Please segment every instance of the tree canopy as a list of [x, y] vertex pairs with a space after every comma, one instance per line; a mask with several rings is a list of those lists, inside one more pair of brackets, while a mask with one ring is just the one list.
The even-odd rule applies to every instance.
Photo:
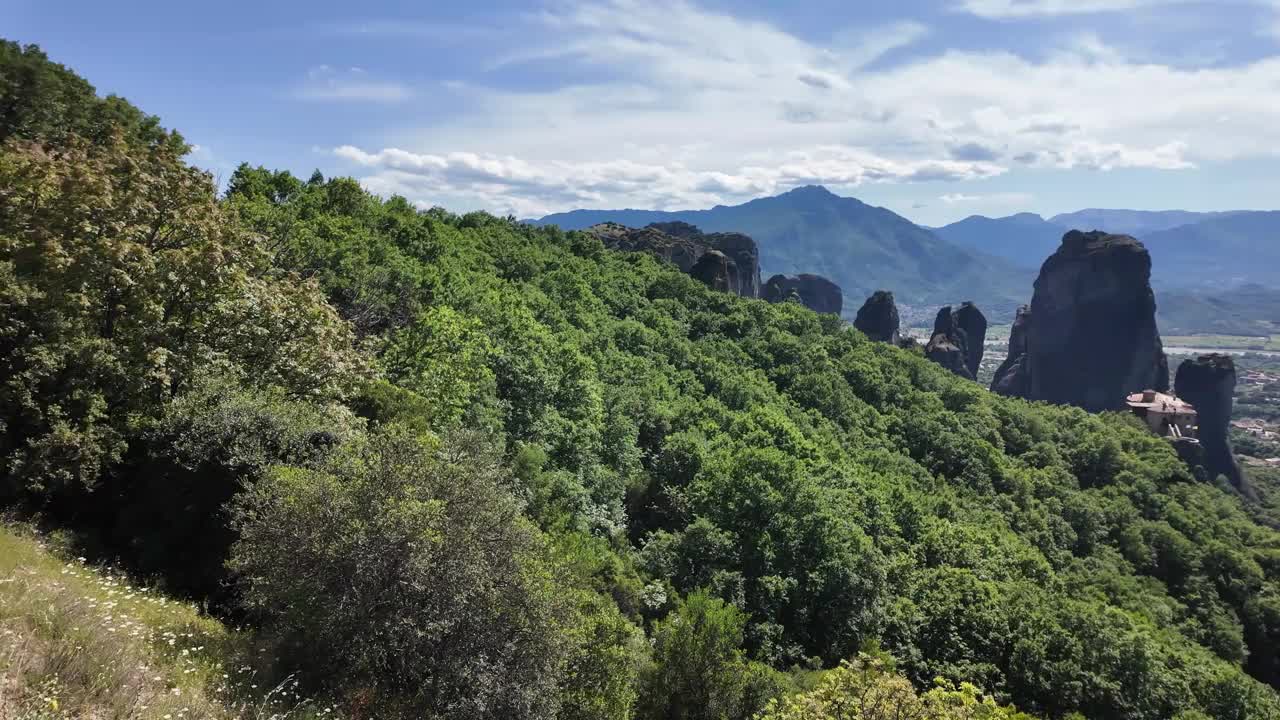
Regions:
[[872, 341], [834, 317], [717, 292], [644, 254], [609, 252], [591, 235], [375, 197], [349, 178], [298, 177], [242, 164], [221, 197], [171, 142], [137, 142], [140, 112], [97, 133], [93, 90], [33, 49], [7, 45], [3, 59], [5, 140], [0, 152], [0, 469], [6, 503], [77, 529], [111, 559], [261, 627], [315, 687], [338, 695], [369, 687], [395, 712], [442, 717], [775, 718], [881, 718], [865, 698], [893, 697], [915, 717], [1016, 717], [1167, 718], [1191, 711], [1224, 718], [1280, 715], [1280, 533], [1258, 523], [1230, 488], [1196, 481], [1168, 446], [1131, 419], [997, 397], [903, 349]]

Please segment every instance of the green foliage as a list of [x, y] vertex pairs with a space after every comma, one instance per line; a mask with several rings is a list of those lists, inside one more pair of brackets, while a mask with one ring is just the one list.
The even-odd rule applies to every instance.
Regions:
[[12, 139], [66, 144], [73, 136], [104, 144], [116, 133], [122, 133], [131, 144], [164, 146], [178, 154], [185, 154], [187, 147], [180, 135], [160, 127], [158, 118], [146, 115], [122, 98], [113, 95], [99, 99], [92, 85], [61, 64], [54, 63], [37, 47], [0, 39], [0, 144]]
[[580, 591], [578, 595], [581, 599], [576, 618], [567, 633], [571, 648], [558, 689], [560, 708], [556, 717], [562, 720], [631, 720], [639, 695], [640, 677], [648, 661], [649, 649], [641, 629], [621, 615], [613, 603], [594, 593]]
[[434, 422], [441, 427], [456, 424], [483, 393], [494, 394], [494, 376], [488, 365], [489, 345], [477, 322], [468, 320], [446, 306], [437, 306], [420, 313], [413, 324], [398, 331], [391, 336], [383, 356], [388, 376], [399, 385], [415, 393], [427, 402]]
[[275, 172], [242, 164], [229, 180], [225, 204], [243, 220], [245, 225], [268, 239], [264, 246], [274, 255], [277, 265], [288, 267], [316, 281], [333, 305], [361, 336], [404, 327], [421, 313], [432, 296], [431, 276], [422, 265], [437, 256], [436, 241], [432, 234], [429, 220], [401, 198], [383, 202], [365, 193], [352, 179], [343, 178], [326, 181], [318, 175], [305, 183], [286, 172]]
[[[383, 332], [383, 364], [430, 409], [418, 417], [435, 429], [460, 420], [495, 428], [502, 436], [526, 511], [546, 532], [595, 535], [621, 562], [574, 561], [601, 571], [593, 586], [633, 617], [660, 618], [699, 591], [740, 613], [741, 631], [719, 646], [717, 665], [783, 669], [817, 659], [830, 667], [877, 640], [922, 685], [938, 677], [979, 683], [998, 699], [1053, 716], [1081, 710], [1096, 718], [1151, 716], [1225, 702], [1231, 712], [1259, 712], [1277, 700], [1242, 672], [1268, 666], [1273, 625], [1255, 599], [1275, 592], [1276, 575], [1246, 561], [1278, 541], [1217, 487], [1197, 484], [1166, 445], [1127, 419], [998, 398], [948, 375], [917, 355], [875, 343], [792, 304], [769, 305], [717, 293], [643, 255], [605, 253], [581, 236], [474, 215], [459, 217], [432, 210], [421, 214], [434, 253], [428, 257], [401, 250], [399, 272], [419, 279], [425, 312]], [[645, 682], [696, 692], [657, 641], [677, 614], [654, 624], [655, 660]], [[390, 202], [369, 198], [330, 215], [361, 217]], [[278, 205], [280, 213], [298, 212], [314, 185]], [[1261, 692], [1218, 692], [1225, 678]], [[671, 690], [651, 695], [662, 714]], [[475, 370], [460, 373], [443, 358]]]
[[0, 473], [9, 496], [29, 488], [37, 492], [92, 486], [104, 470], [122, 458], [137, 423], [157, 415], [164, 402], [189, 388], [197, 372], [215, 369], [256, 387], [278, 386], [299, 397], [337, 397], [364, 363], [353, 351], [349, 330], [308, 283], [274, 273], [253, 237], [245, 233], [217, 206], [210, 177], [181, 163], [168, 145], [132, 150], [117, 134], [98, 146], [72, 140], [65, 147], [48, 151], [9, 144], [0, 154], [0, 300], [0, 421], [7, 430], [0, 439]]
[[359, 437], [359, 425], [346, 408], [290, 399], [280, 391], [247, 391], [228, 379], [201, 379], [193, 388], [165, 406], [162, 416], [135, 440], [129, 459], [112, 473], [112, 494], [98, 497], [93, 510], [101, 540], [138, 575], [157, 578], [170, 593], [227, 603], [229, 584], [224, 566], [234, 537], [225, 505], [248, 484], [279, 463], [311, 468], [322, 464], [335, 449]]
[[129, 564], [195, 596], [233, 601], [210, 589], [229, 542], [247, 617], [303, 670], [305, 682], [330, 688], [361, 714], [372, 696], [380, 715], [475, 717], [746, 718], [815, 673], [877, 646], [896, 659], [900, 673], [859, 660], [797, 698], [793, 716], [882, 717], [859, 703], [872, 696], [921, 717], [1015, 717], [1005, 703], [1048, 717], [1270, 717], [1280, 714], [1280, 534], [1273, 526], [1278, 486], [1260, 475], [1258, 508], [1213, 484], [1198, 483], [1168, 446], [1129, 418], [998, 398], [907, 351], [879, 343], [792, 303], [773, 305], [716, 292], [646, 255], [606, 252], [596, 238], [474, 213], [458, 216], [366, 194], [353, 179], [308, 179], [242, 165], [219, 201], [207, 176], [183, 165], [170, 144], [141, 142], [125, 128], [96, 136], [76, 117], [98, 100], [78, 89], [50, 116], [28, 101], [22, 133], [51, 133], [47, 148], [12, 138], [0, 153], [0, 455], [5, 494], [98, 535]]
[[653, 663], [644, 681], [639, 717], [644, 718], [676, 720], [730, 720], [751, 718], [769, 696], [762, 697], [759, 686], [777, 686], [767, 669], [747, 660], [741, 650], [745, 617], [733, 607], [699, 592], [689, 595], [680, 607], [655, 625], [653, 631], [654, 652]]
[[828, 672], [813, 690], [771, 703], [760, 720], [1031, 720], [1031, 716], [1018, 712], [1012, 707], [999, 705], [989, 696], [984, 696], [977, 687], [969, 683], [954, 684], [939, 680], [934, 688], [921, 694], [883, 658], [861, 655], [854, 660], [842, 663], [839, 667]]
[[[409, 435], [377, 435], [337, 456], [321, 470], [282, 466], [267, 474], [235, 502], [235, 526], [239, 534], [230, 565], [242, 581], [246, 606], [282, 633], [289, 658], [312, 677], [337, 687], [372, 687], [406, 700], [419, 712], [442, 718], [554, 718], [558, 704], [557, 679], [571, 646], [564, 630], [573, 609], [555, 589], [555, 579], [541, 557], [539, 536], [523, 521], [491, 448], [470, 435], [451, 438], [434, 448]], [[608, 617], [596, 618], [582, 632], [609, 636], [622, 631]], [[609, 670], [598, 668], [605, 678], [579, 681], [612, 689]]]

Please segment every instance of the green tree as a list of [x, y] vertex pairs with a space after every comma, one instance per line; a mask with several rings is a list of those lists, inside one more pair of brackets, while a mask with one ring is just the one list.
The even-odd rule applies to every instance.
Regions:
[[466, 318], [447, 306], [436, 306], [428, 309], [419, 315], [413, 324], [393, 334], [382, 358], [389, 376], [399, 384], [427, 400], [433, 406], [436, 426], [445, 427], [458, 423], [469, 408], [485, 394], [492, 396], [494, 392], [494, 375], [488, 365], [491, 349], [488, 339], [476, 321]]
[[968, 683], [957, 685], [942, 681], [926, 693], [920, 693], [883, 658], [861, 655], [825, 673], [815, 688], [771, 703], [759, 719], [764, 720], [1032, 720], [1031, 716], [1018, 712], [1014, 708], [997, 704], [990, 696], [983, 696], [978, 688]]
[[0, 143], [12, 139], [64, 144], [76, 136], [100, 143], [108, 143], [116, 132], [122, 132], [131, 144], [156, 146], [164, 145], [178, 154], [185, 154], [187, 147], [180, 135], [160, 127], [158, 118], [146, 115], [130, 103], [116, 96], [98, 97], [92, 85], [61, 64], [52, 62], [39, 47], [0, 39]]
[[238, 228], [217, 206], [210, 176], [183, 164], [172, 149], [164, 145], [134, 151], [117, 134], [100, 146], [70, 139], [64, 148], [49, 150], [9, 143], [0, 150], [0, 318], [0, 470], [8, 492], [88, 486], [123, 455], [132, 426], [157, 414], [163, 403], [187, 389], [199, 372], [218, 371], [257, 386], [275, 385], [298, 397], [338, 397], [365, 366], [353, 347], [350, 331], [309, 284], [273, 274], [255, 239]]
[[[537, 532], [523, 519], [492, 449], [472, 435], [457, 436], [433, 446], [401, 433], [379, 435], [337, 457], [322, 470], [282, 467], [268, 473], [235, 502], [234, 528], [240, 533], [229, 564], [241, 580], [246, 606], [284, 636], [287, 658], [307, 671], [310, 683], [334, 689], [365, 686], [379, 689], [385, 699], [401, 699], [417, 712], [440, 718], [554, 718], [561, 701], [555, 690], [572, 645], [565, 632], [573, 613], [544, 558]], [[614, 634], [604, 617], [583, 632]]]
[[654, 661], [645, 679], [641, 696], [640, 717], [656, 720], [732, 720], [751, 717], [768, 698], [752, 691], [752, 684], [770, 686], [772, 679], [753, 663], [748, 662], [741, 648], [746, 617], [734, 607], [700, 592], [694, 592], [669, 616], [655, 624], [653, 631]]

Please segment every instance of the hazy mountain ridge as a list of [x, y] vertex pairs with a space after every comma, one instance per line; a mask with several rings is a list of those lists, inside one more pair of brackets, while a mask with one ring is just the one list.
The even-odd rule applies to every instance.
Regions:
[[[1185, 211], [1087, 210], [1058, 215], [1048, 220], [1029, 212], [998, 218], [975, 216], [932, 230], [944, 239], [975, 250], [990, 252], [1027, 267], [1036, 267], [1055, 250], [1062, 234], [1072, 228], [1061, 223], [1077, 221], [1080, 230], [1100, 229], [1137, 236], [1148, 248], [1153, 260], [1153, 283], [1157, 289], [1162, 327], [1174, 334], [1201, 334], [1268, 335], [1280, 324], [1280, 239], [1280, 211], [1234, 211], [1215, 213], [1196, 213]], [[1184, 219], [1192, 222], [1167, 227], [1163, 226]]]
[[1062, 235], [1070, 228], [1048, 221], [1038, 214], [1026, 212], [1004, 217], [994, 218], [978, 215], [973, 215], [954, 223], [930, 229], [945, 240], [976, 250], [993, 254], [1030, 269], [1038, 268], [1056, 249], [1060, 243]]
[[1034, 273], [1058, 247], [1065, 232], [1075, 229], [1131, 234], [1144, 242], [1153, 257], [1153, 282], [1159, 295], [1160, 317], [1174, 333], [1266, 334], [1280, 318], [1274, 311], [1280, 279], [1280, 231], [1280, 211], [1197, 212], [1177, 210], [1084, 209], [1047, 218], [1029, 211], [996, 218], [977, 215], [940, 227], [919, 226], [889, 210], [834, 194], [821, 186], [806, 186], [775, 196], [701, 210], [663, 211], [636, 209], [571, 211], [549, 215], [530, 223], [579, 230], [608, 220], [633, 227], [676, 220], [692, 223], [709, 232], [734, 231], [749, 234], [758, 242], [763, 274], [813, 272], [827, 276], [846, 290], [848, 312], [857, 307], [856, 300], [880, 288], [892, 290], [905, 306], [925, 309], [972, 298], [999, 322], [1010, 320], [1014, 307], [1029, 300]]
[[1055, 216], [1047, 220], [1030, 212], [995, 218], [976, 215], [932, 230], [945, 240], [979, 251], [991, 253], [1017, 263], [1037, 267], [1055, 249], [1062, 234], [1072, 229], [1093, 230], [1133, 235], [1149, 247], [1154, 261], [1153, 274], [1158, 286], [1188, 288], [1203, 287], [1220, 290], [1225, 286], [1253, 283], [1280, 284], [1280, 242], [1280, 211], [1233, 211], [1213, 213], [1178, 211], [1084, 210]]
[[1140, 237], [1150, 249], [1157, 263], [1157, 278], [1162, 286], [1200, 288], [1220, 292], [1223, 288], [1253, 283], [1276, 287], [1280, 286], [1280, 211], [1251, 211], [1220, 215], [1199, 222], [1150, 233]]
[[[610, 210], [581, 210], [549, 215], [533, 222], [539, 225], [557, 225], [564, 229], [582, 229], [606, 220], [632, 226], [675, 220], [691, 223], [708, 232], [733, 231], [750, 234], [760, 246], [762, 274], [812, 272], [828, 277], [843, 288], [847, 297], [854, 301], [882, 288], [891, 290], [906, 305], [938, 305], [972, 299], [996, 317], [1008, 317], [1029, 291], [1033, 273], [1002, 257], [953, 243], [885, 208], [872, 206], [854, 198], [841, 197], [820, 186], [805, 186], [776, 196], [756, 199], [740, 205], [688, 211]], [[845, 304], [856, 309], [857, 301]]]
[[1158, 318], [1162, 331], [1170, 335], [1210, 334], [1248, 336], [1270, 336], [1280, 330], [1280, 290], [1255, 283], [1219, 292], [1205, 291], [1167, 290], [1158, 296]]
[[1133, 235], [1141, 239], [1143, 235], [1223, 217], [1248, 212], [1240, 211], [1201, 212], [1181, 210], [1148, 211], [1144, 210], [1091, 208], [1055, 215], [1047, 220], [1051, 223], [1071, 229], [1091, 230], [1097, 228], [1108, 232]]

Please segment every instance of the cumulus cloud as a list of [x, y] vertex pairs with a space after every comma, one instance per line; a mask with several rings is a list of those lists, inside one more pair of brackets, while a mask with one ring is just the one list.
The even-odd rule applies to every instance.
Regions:
[[310, 68], [302, 85], [296, 89], [294, 96], [300, 99], [315, 101], [355, 101], [385, 103], [394, 103], [408, 99], [412, 93], [404, 84], [373, 79], [365, 70], [355, 67], [344, 69], [336, 69], [327, 65]]
[[[1032, 55], [996, 50], [930, 50], [914, 45], [930, 33], [919, 24], [901, 23], [854, 32], [836, 32], [819, 44], [769, 24], [716, 12], [679, 0], [608, 0], [559, 6], [527, 17], [530, 29], [486, 69], [490, 72], [520, 71], [526, 64], [552, 60], [566, 78], [589, 78], [531, 90], [459, 79], [441, 104], [463, 109], [424, 126], [393, 133], [382, 146], [339, 148], [336, 153], [360, 169], [368, 187], [393, 188], [419, 202], [439, 201], [531, 213], [582, 206], [693, 207], [738, 200], [812, 182], [848, 189], [867, 183], [950, 182], [993, 177], [1014, 168], [1113, 170], [1121, 167], [1181, 171], [1204, 163], [1259, 156], [1280, 147], [1280, 58], [1202, 68], [1181, 68], [1133, 58], [1091, 36], [1072, 37]], [[989, 14], [1061, 9], [1066, 3], [970, 0]], [[1072, 0], [1071, 5], [1118, 9], [1124, 3]]]
[[698, 207], [730, 199], [746, 199], [808, 184], [854, 186], [869, 182], [976, 179], [1001, 174], [999, 166], [978, 162], [940, 161], [903, 162], [879, 157], [858, 148], [828, 146], [788, 154], [769, 166], [742, 166], [728, 171], [692, 169], [680, 163], [644, 164], [623, 159], [605, 162], [553, 162], [536, 165], [518, 157], [455, 152], [442, 155], [415, 153], [392, 147], [371, 153], [349, 145], [336, 148], [333, 154], [370, 171], [362, 179], [367, 187], [378, 192], [401, 194], [429, 206], [435, 198], [468, 194], [486, 199], [494, 210], [522, 215], [543, 214], [568, 207], [605, 203], [614, 198], [629, 198], [632, 205], [662, 209]]

